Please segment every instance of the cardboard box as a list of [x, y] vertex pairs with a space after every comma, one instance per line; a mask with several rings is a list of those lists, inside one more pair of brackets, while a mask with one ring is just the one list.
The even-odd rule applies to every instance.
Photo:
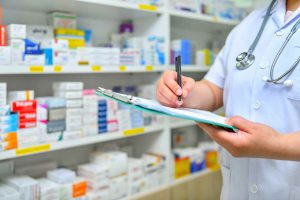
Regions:
[[[0, 64], [2, 65], [6, 65], [11, 64], [11, 47], [7, 46], [1, 46], [0, 44]], [[0, 42], [1, 44], [1, 40]]]
[[70, 91], [68, 90], [83, 90], [84, 84], [83, 86], [83, 82], [54, 82], [52, 87], [54, 91], [66, 90]]
[[57, 108], [53, 109], [48, 109], [48, 120], [51, 121], [64, 120], [66, 117], [66, 109], [64, 108]]
[[20, 24], [11, 24], [7, 26], [7, 35], [8, 39], [25, 39], [26, 37], [26, 25]]
[[22, 64], [24, 63], [23, 59], [23, 55], [25, 51], [25, 44], [24, 40], [20, 39], [11, 39], [7, 41], [11, 49], [11, 64]]
[[26, 101], [33, 100], [34, 98], [34, 91], [32, 90], [25, 90], [23, 91], [10, 91], [8, 94], [8, 98], [10, 102], [15, 101]]
[[0, 26], [0, 46], [7, 46], [7, 45], [6, 41], [7, 43], [7, 37], [6, 36], [7, 30], [5, 26]]
[[76, 29], [77, 27], [77, 18], [75, 14], [62, 12], [53, 12], [48, 14], [48, 24], [55, 26], [53, 27], [63, 28]]
[[69, 108], [75, 108], [82, 107], [82, 100], [80, 99], [74, 99], [70, 100], [66, 100], [66, 107]]
[[54, 96], [55, 96], [67, 99], [78, 99], [82, 98], [82, 91], [54, 91]]
[[26, 30], [26, 37], [31, 40], [35, 42], [39, 42], [39, 43], [45, 40], [52, 40], [54, 38], [53, 31], [53, 27], [51, 26], [33, 25], [27, 25]]
[[11, 108], [12, 112], [18, 112], [22, 111], [22, 113], [26, 113], [33, 112], [37, 109], [37, 101], [35, 100], [30, 100], [26, 101], [16, 101], [12, 102], [12, 106]]

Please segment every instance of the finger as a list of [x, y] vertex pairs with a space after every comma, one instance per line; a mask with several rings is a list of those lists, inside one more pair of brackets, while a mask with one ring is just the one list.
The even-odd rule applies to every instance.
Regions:
[[181, 106], [181, 102], [178, 102], [178, 96], [171, 91], [167, 86], [162, 84], [159, 88], [158, 92], [167, 99], [173, 103], [178, 104], [180, 104]]
[[215, 127], [211, 125], [205, 124], [199, 123], [201, 124], [198, 124], [210, 137], [218, 143], [223, 146], [228, 146], [234, 143], [237, 138], [236, 139], [237, 135], [238, 134], [234, 134], [230, 132], [228, 132], [222, 129], [218, 128]]
[[176, 81], [176, 77], [178, 76], [173, 77], [175, 76], [168, 75], [170, 76], [165, 76], [165, 78], [163, 80], [165, 84], [171, 91], [177, 95], [182, 95], [182, 90], [181, 88]]
[[182, 94], [184, 98], [191, 92], [194, 87], [195, 81], [191, 78], [183, 76], [183, 89], [182, 87], [183, 91], [183, 94]]
[[176, 108], [177, 106], [177, 104], [173, 103], [172, 103], [162, 95], [160, 94], [162, 93], [157, 92], [156, 96], [157, 96], [158, 101], [163, 105], [170, 107]]
[[237, 116], [233, 116], [235, 117], [228, 118], [226, 121], [229, 125], [234, 126], [240, 130], [247, 132], [250, 132], [253, 128], [255, 125], [255, 123], [245, 119], [245, 118]]

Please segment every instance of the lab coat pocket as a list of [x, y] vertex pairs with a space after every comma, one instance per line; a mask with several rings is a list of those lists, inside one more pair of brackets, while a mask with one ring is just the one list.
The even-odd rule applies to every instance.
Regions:
[[222, 176], [223, 184], [221, 195], [221, 200], [226, 200], [230, 199], [230, 184], [231, 174], [231, 170], [228, 168], [221, 165]]

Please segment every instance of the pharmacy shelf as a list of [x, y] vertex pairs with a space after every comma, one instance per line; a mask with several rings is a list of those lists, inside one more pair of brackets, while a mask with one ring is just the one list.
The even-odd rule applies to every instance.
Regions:
[[[195, 72], [204, 73], [209, 71], [210, 67], [206, 66], [189, 65], [182, 65], [182, 72]], [[173, 64], [171, 67], [171, 70], [175, 70], [175, 66]]]
[[205, 170], [198, 172], [192, 174], [187, 176], [183, 177], [173, 180], [172, 186], [180, 185], [180, 184], [188, 182], [198, 178], [206, 175], [211, 173], [215, 171], [216, 170], [206, 169]]
[[236, 20], [231, 20], [223, 19], [218, 17], [201, 14], [194, 13], [192, 12], [176, 10], [171, 10], [170, 13], [171, 16], [176, 17], [190, 19], [201, 21], [203, 21], [211, 23], [225, 25], [234, 26], [238, 24], [240, 22]]
[[135, 136], [144, 135], [156, 132], [159, 132], [163, 130], [163, 126], [148, 126], [148, 127], [132, 129], [130, 130], [114, 132], [110, 133], [106, 133], [93, 136], [85, 137], [71, 140], [67, 140], [48, 144], [42, 144], [34, 146], [14, 150], [4, 151], [0, 153], [0, 161], [3, 160], [17, 158], [31, 155], [49, 152], [54, 151], [71, 148], [86, 145], [93, 144], [110, 141], [126, 138]]
[[194, 174], [177, 179], [173, 180], [170, 184], [166, 184], [156, 187], [152, 189], [150, 189], [135, 195], [129, 197], [128, 200], [135, 200], [145, 198], [150, 195], [163, 191], [177, 185], [188, 182], [206, 175], [213, 172], [213, 171], [209, 169], [205, 169], [205, 170], [198, 172]]
[[75, 0], [78, 2], [86, 3], [90, 3], [95, 4], [108, 6], [120, 8], [127, 9], [142, 11], [149, 12], [159, 13], [163, 13], [163, 8], [157, 6], [144, 4], [140, 4], [132, 3], [124, 1], [118, 0]]
[[93, 66], [86, 65], [82, 66], [31, 66], [9, 65], [1, 65], [0, 68], [0, 75], [3, 74], [76, 74], [99, 73], [144, 73], [161, 72], [167, 69], [163, 66], [97, 66], [99, 65]]
[[170, 123], [170, 128], [173, 129], [186, 127], [195, 125], [197, 124], [193, 121], [189, 120], [180, 120], [176, 119], [176, 121], [172, 121], [172, 123]]
[[[22, 0], [23, 1], [15, 0], [10, 0], [8, 1], [3, 1], [1, 5], [3, 8], [14, 9], [25, 11], [36, 12], [40, 12], [47, 13], [53, 11], [59, 11], [63, 9], [64, 12], [69, 12], [77, 14], [78, 17], [97, 18], [111, 19], [115, 19], [119, 20], [141, 18], [151, 16], [158, 14], [164, 13], [164, 8], [159, 7], [150, 5], [129, 3], [121, 0], [62, 0]], [[4, 10], [4, 17], [8, 11]]]

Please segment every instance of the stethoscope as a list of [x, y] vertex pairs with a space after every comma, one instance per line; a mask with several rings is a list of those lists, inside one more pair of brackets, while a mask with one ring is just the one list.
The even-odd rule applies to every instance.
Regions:
[[[300, 27], [300, 19], [298, 19], [298, 20], [292, 28], [290, 32], [286, 38], [283, 44], [276, 55], [274, 60], [271, 66], [270, 73], [269, 77], [265, 76], [262, 79], [263, 81], [276, 84], [282, 84], [287, 87], [292, 87], [293, 83], [291, 80], [287, 80], [283, 81], [282, 80], [287, 77], [292, 73], [299, 63], [300, 61], [300, 56], [287, 71], [278, 77], [274, 79], [274, 72], [275, 66], [284, 49], [292, 37], [298, 30]], [[237, 65], [236, 63], [236, 68], [240, 70], [244, 70], [248, 68], [253, 64], [255, 60], [255, 55], [254, 57], [253, 52], [257, 44], [260, 39], [268, 21], [271, 15], [271, 12], [277, 0], [273, 0], [269, 6], [261, 26], [258, 33], [253, 42], [249, 48], [249, 50], [240, 54], [236, 57]]]

